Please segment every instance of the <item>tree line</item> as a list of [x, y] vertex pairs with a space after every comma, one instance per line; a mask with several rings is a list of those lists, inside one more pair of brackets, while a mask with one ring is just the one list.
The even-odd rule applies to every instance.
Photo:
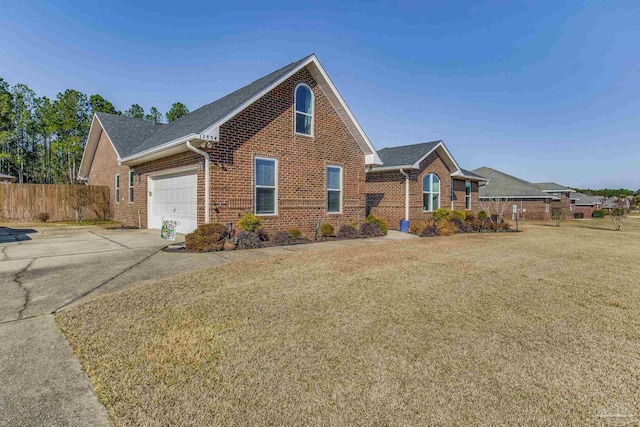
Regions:
[[607, 188], [603, 189], [596, 189], [598, 190], [590, 189], [576, 189], [576, 191], [589, 195], [595, 196], [612, 197], [624, 197], [631, 196], [640, 195], [640, 189], [636, 191], [631, 190], [622, 188], [618, 189], [612, 189]]
[[26, 85], [19, 83], [11, 86], [0, 76], [0, 173], [16, 176], [19, 183], [76, 183], [77, 173], [93, 114], [99, 112], [121, 115], [150, 121], [156, 123], [171, 122], [189, 113], [188, 108], [181, 102], [174, 103], [169, 111], [163, 115], [156, 107], [151, 107], [147, 114], [139, 104], [134, 104], [126, 111], [118, 111], [111, 102], [98, 94], [88, 96], [81, 92], [71, 89], [58, 93], [54, 100], [44, 96], [40, 97]]

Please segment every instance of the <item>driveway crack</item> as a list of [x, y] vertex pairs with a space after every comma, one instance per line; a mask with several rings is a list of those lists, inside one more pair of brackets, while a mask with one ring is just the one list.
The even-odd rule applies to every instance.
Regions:
[[95, 231], [89, 231], [89, 233], [102, 238], [106, 240], [116, 244], [126, 249], [133, 249], [116, 241], [104, 236], [94, 232]]
[[13, 281], [16, 283], [19, 288], [23, 290], [24, 294], [24, 303], [18, 314], [17, 320], [23, 319], [23, 314], [27, 307], [30, 301], [30, 293], [29, 289], [24, 286], [21, 276], [31, 267], [35, 260], [34, 257], [24, 268], [14, 275]]

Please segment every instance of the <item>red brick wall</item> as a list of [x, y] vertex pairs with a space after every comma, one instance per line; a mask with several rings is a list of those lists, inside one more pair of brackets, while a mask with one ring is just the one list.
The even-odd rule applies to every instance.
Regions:
[[597, 209], [595, 206], [584, 206], [576, 205], [575, 204], [573, 213], [583, 213], [585, 218], [591, 218], [592, 216], [593, 211]]
[[[405, 177], [398, 171], [367, 172], [366, 179], [367, 207], [372, 214], [385, 220], [391, 229], [398, 229], [400, 220], [405, 218]], [[409, 205], [409, 221], [424, 220], [431, 218], [431, 212], [423, 212], [422, 207], [423, 203], [422, 178], [429, 173], [435, 173], [440, 178], [440, 208], [451, 208], [451, 172], [436, 151], [427, 157], [420, 165], [418, 170], [407, 171], [410, 177], [409, 192], [410, 196]], [[464, 181], [455, 180], [454, 195], [454, 208], [464, 210], [465, 204], [464, 196], [465, 194]], [[472, 211], [478, 211], [478, 182], [472, 182]]]
[[[551, 213], [546, 213], [546, 203], [550, 202], [545, 199], [515, 199], [507, 202], [504, 211], [504, 218], [508, 221], [512, 220], [512, 206], [516, 204], [518, 211], [518, 220], [551, 220]], [[491, 208], [484, 209], [493, 214], [495, 213], [495, 209], [491, 203], [492, 202], [485, 202], [481, 201], [479, 207], [483, 210], [483, 206]]]

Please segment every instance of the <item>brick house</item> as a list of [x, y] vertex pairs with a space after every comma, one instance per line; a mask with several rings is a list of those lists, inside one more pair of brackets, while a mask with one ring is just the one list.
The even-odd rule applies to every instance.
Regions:
[[373, 165], [368, 168], [366, 176], [367, 211], [387, 221], [390, 228], [398, 228], [401, 220], [425, 220], [430, 218], [433, 211], [439, 208], [478, 211], [478, 193], [479, 185], [487, 181], [484, 177], [461, 168], [452, 156], [442, 141], [430, 142], [382, 149], [377, 152], [383, 165]]
[[548, 194], [551, 194], [559, 198], [563, 206], [568, 217], [572, 217], [575, 205], [575, 200], [572, 200], [571, 195], [573, 189], [567, 187], [553, 182], [546, 182], [544, 183], [533, 183], [534, 186], [540, 190]]
[[597, 210], [602, 209], [603, 205], [603, 197], [599, 196], [590, 196], [583, 193], [577, 192], [572, 192], [570, 196], [572, 202], [574, 206], [574, 213], [582, 214], [586, 218], [591, 218], [594, 211]]
[[335, 227], [352, 222], [361, 222], [365, 216], [365, 168], [382, 163], [378, 155], [316, 57], [310, 55], [268, 75], [222, 98], [168, 124], [158, 124], [116, 115], [97, 113], [93, 118], [79, 173], [90, 184], [110, 186], [112, 218], [140, 228], [160, 228], [163, 218], [179, 220], [178, 232], [186, 233], [207, 222], [236, 223], [245, 212], [255, 212], [268, 230], [286, 230], [294, 227], [310, 234], [318, 221], [331, 223]]
[[549, 192], [542, 191], [529, 182], [497, 170], [486, 167], [481, 167], [472, 172], [490, 179], [488, 183], [480, 187], [479, 194], [480, 205], [491, 214], [496, 214], [496, 207], [505, 208], [502, 214], [506, 219], [533, 220], [551, 220], [551, 202], [560, 201], [561, 197]]

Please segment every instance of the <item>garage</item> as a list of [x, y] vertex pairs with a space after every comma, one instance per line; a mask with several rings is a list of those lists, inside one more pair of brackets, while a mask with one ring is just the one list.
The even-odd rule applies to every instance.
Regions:
[[161, 229], [163, 219], [174, 220], [178, 221], [177, 232], [186, 234], [197, 228], [197, 171], [189, 171], [188, 172], [176, 173], [152, 176], [148, 178], [148, 228]]

